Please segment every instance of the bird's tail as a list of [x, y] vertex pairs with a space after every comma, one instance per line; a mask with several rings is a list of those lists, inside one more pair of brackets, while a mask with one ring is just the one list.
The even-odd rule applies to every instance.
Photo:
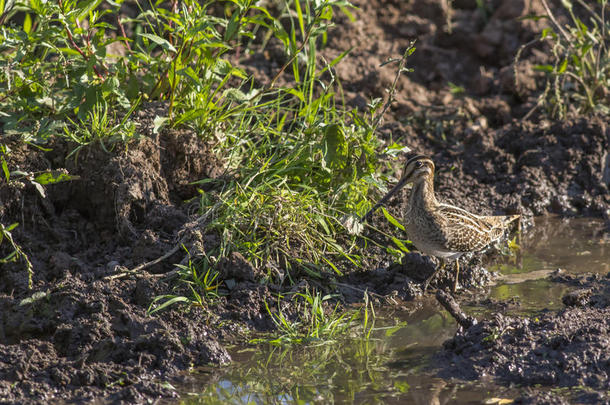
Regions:
[[503, 215], [499, 216], [490, 216], [486, 217], [487, 222], [493, 227], [499, 229], [506, 229], [511, 223], [520, 218], [520, 215], [511, 215], [507, 216]]
[[507, 226], [514, 221], [520, 218], [520, 214], [516, 214], [516, 215], [503, 216], [503, 221], [502, 221], [504, 226]]

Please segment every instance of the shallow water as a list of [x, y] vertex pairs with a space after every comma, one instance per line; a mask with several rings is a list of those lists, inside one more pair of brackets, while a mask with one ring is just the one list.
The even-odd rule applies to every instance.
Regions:
[[[231, 352], [235, 363], [225, 368], [212, 367], [200, 370], [190, 387], [181, 387], [182, 400], [188, 403], [285, 403], [381, 403], [445, 404], [496, 403], [501, 399], [515, 398], [521, 392], [516, 388], [511, 389], [498, 386], [488, 381], [466, 381], [437, 379], [429, 369], [431, 356], [442, 349], [443, 342], [452, 337], [457, 329], [456, 323], [430, 296], [410, 304], [406, 310], [378, 309], [373, 332], [368, 340], [361, 337], [347, 338], [333, 344], [317, 346], [278, 347], [262, 345], [251, 348], [234, 348]], [[568, 273], [594, 272], [604, 274], [610, 272], [610, 248], [607, 230], [603, 221], [590, 219], [572, 219], [542, 218], [536, 220], [536, 226], [527, 232], [520, 242], [521, 249], [518, 255], [494, 257], [494, 263], [487, 266], [492, 270], [499, 271], [503, 277], [485, 292], [485, 296], [495, 300], [512, 302], [505, 312], [519, 314], [532, 314], [542, 310], [562, 308], [561, 298], [570, 287], [552, 282], [545, 276], [559, 268]], [[484, 317], [488, 309], [483, 306], [465, 306], [465, 310], [479, 317]]]

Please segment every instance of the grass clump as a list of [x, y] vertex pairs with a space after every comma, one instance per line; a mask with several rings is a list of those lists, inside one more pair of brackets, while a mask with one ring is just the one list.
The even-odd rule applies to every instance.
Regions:
[[[168, 106], [167, 116], [154, 117], [154, 132], [182, 127], [188, 127], [202, 138], [227, 169], [222, 179], [204, 179], [207, 192], [201, 191], [200, 214], [206, 218], [204, 231], [220, 235], [219, 259], [237, 250], [258, 268], [269, 269], [267, 281], [294, 283], [297, 276], [296, 270], [315, 276], [327, 271], [339, 274], [347, 268], [361, 265], [361, 247], [343, 226], [345, 216], [362, 216], [370, 207], [369, 194], [385, 190], [379, 171], [378, 152], [382, 143], [374, 133], [395, 94], [396, 80], [384, 106], [380, 99], [371, 101], [368, 112], [347, 108], [334, 68], [350, 50], [327, 62], [319, 51], [325, 44], [336, 13], [343, 13], [352, 19], [348, 0], [309, 0], [276, 4], [250, 0], [159, 2], [115, 2], [62, 0], [55, 2], [31, 0], [19, 3], [0, 1], [0, 124], [2, 131], [32, 145], [50, 145], [53, 138], [66, 139], [73, 148], [69, 155], [76, 158], [84, 148], [98, 147], [110, 153], [142, 136], [132, 116], [144, 102], [159, 101]], [[155, 303], [156, 311], [178, 301], [204, 306], [212, 297], [216, 261], [207, 261], [204, 269], [197, 263], [180, 268], [182, 280], [188, 285], [193, 296], [165, 296]], [[271, 42], [282, 48], [284, 54], [277, 71], [256, 80], [239, 67], [247, 56], [264, 51]], [[399, 72], [407, 71], [406, 58], [415, 49], [410, 47], [400, 61]], [[11, 172], [3, 162], [3, 172]]]
[[356, 310], [342, 310], [338, 301], [332, 308], [330, 304], [333, 299], [332, 295], [323, 295], [317, 291], [311, 292], [307, 289], [304, 293], [295, 293], [291, 295], [291, 302], [288, 307], [296, 307], [296, 313], [291, 316], [286, 315], [282, 309], [285, 304], [282, 297], [278, 296], [277, 311], [272, 311], [267, 302], [265, 304], [267, 312], [277, 329], [268, 337], [253, 339], [250, 343], [261, 343], [265, 342], [276, 346], [298, 344], [327, 344], [332, 342], [337, 338], [344, 336], [346, 332], [360, 325], [363, 337], [368, 338], [374, 325], [375, 311], [366, 294], [363, 308]]
[[[568, 14], [568, 24], [559, 23], [557, 10], [549, 7], [547, 1], [543, 0], [542, 3], [551, 26], [543, 30], [540, 40], [550, 41], [553, 63], [536, 66], [537, 70], [547, 73], [547, 79], [544, 91], [538, 102], [546, 104], [552, 116], [565, 119], [569, 111], [584, 114], [595, 113], [610, 114], [610, 22], [607, 17], [608, 10], [608, 0], [600, 0], [592, 4], [579, 0], [574, 3], [568, 0], [562, 0], [562, 9]], [[575, 5], [588, 16], [588, 20], [580, 19], [575, 10]]]
[[174, 304], [181, 303], [205, 309], [217, 299], [220, 295], [219, 291], [220, 281], [218, 278], [219, 274], [216, 270], [212, 260], [206, 256], [197, 260], [193, 260], [187, 250], [188, 260], [187, 264], [177, 264], [176, 275], [181, 282], [174, 289], [182, 289], [186, 286], [190, 294], [166, 294], [157, 296], [151, 303], [148, 309], [149, 315], [165, 309]]

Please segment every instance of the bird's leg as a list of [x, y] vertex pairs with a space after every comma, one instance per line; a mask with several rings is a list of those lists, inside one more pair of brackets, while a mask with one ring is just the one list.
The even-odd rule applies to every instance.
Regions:
[[454, 294], [457, 290], [459, 286], [459, 269], [460, 271], [459, 265], [459, 261], [460, 260], [456, 259], [456, 271], [454, 284], [453, 288], [453, 292]]
[[425, 280], [423, 288], [423, 292], [425, 293], [430, 283], [435, 277], [445, 266], [445, 262], [442, 258], [441, 260], [440, 258], [441, 262], [436, 268], [433, 273], [429, 278]]

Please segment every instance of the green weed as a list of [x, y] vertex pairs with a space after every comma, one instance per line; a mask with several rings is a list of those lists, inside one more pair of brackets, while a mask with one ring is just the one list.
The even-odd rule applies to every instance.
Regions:
[[157, 296], [151, 303], [148, 309], [148, 313], [152, 314], [167, 308], [175, 304], [182, 303], [202, 308], [206, 308], [213, 303], [219, 296], [219, 288], [221, 281], [217, 279], [219, 275], [209, 257], [205, 256], [199, 260], [193, 261], [190, 256], [186, 265], [177, 264], [177, 274], [181, 283], [175, 288], [180, 288], [186, 286], [190, 292], [190, 296], [174, 294], [168, 294]]
[[[289, 319], [282, 310], [282, 299], [278, 296], [277, 311], [272, 311], [266, 301], [265, 305], [268, 313], [277, 329], [270, 338], [261, 338], [253, 339], [250, 343], [268, 343], [274, 345], [319, 343], [326, 344], [331, 342], [358, 324], [357, 320], [361, 317], [361, 310], [341, 311], [337, 302], [331, 311], [325, 303], [333, 298], [329, 295], [322, 296], [319, 292], [312, 292], [308, 290], [304, 293], [297, 293], [292, 295], [290, 305], [298, 307], [296, 319]], [[365, 335], [369, 335], [374, 325], [374, 310], [367, 297], [365, 304], [362, 319], [363, 328]]]
[[16, 243], [11, 233], [18, 225], [18, 223], [14, 223], [8, 226], [5, 226], [0, 223], [0, 247], [4, 241], [8, 242], [11, 252], [3, 258], [0, 258], [0, 264], [3, 264], [11, 262], [22, 262], [28, 274], [28, 287], [31, 289], [33, 285], [33, 266], [28, 257], [19, 244]]
[[[345, 232], [343, 217], [364, 214], [370, 207], [369, 195], [386, 189], [378, 171], [381, 142], [374, 133], [395, 96], [398, 75], [409, 71], [405, 62], [414, 49], [411, 45], [400, 58], [387, 62], [398, 62], [398, 72], [386, 102], [372, 100], [367, 111], [352, 110], [344, 106], [341, 85], [333, 69], [349, 53], [349, 49], [329, 62], [320, 55], [337, 12], [351, 17], [349, 2], [341, 0], [309, 0], [284, 3], [278, 7], [251, 0], [158, 2], [134, 1], [135, 15], [125, 16], [121, 2], [61, 0], [57, 1], [29, 0], [20, 3], [0, 2], [0, 124], [5, 134], [14, 135], [31, 144], [44, 145], [53, 137], [66, 138], [74, 147], [69, 155], [77, 159], [83, 148], [98, 147], [110, 153], [140, 136], [131, 116], [144, 102], [161, 101], [168, 106], [167, 116], [154, 118], [154, 132], [186, 126], [194, 130], [210, 147], [227, 169], [223, 180], [203, 179], [210, 188], [200, 196], [200, 213], [214, 211], [204, 231], [218, 233], [221, 243], [218, 258], [238, 250], [257, 267], [270, 269], [268, 280], [295, 282], [295, 269], [313, 276], [360, 266], [362, 251], [356, 242], [359, 237]], [[180, 268], [181, 277], [192, 295], [165, 295], [155, 300], [151, 313], [178, 302], [202, 306], [213, 300], [217, 285], [214, 264], [208, 260]], [[275, 73], [262, 84], [239, 68], [241, 58], [263, 50], [272, 40], [283, 48], [284, 57]], [[7, 180], [11, 174], [2, 155], [1, 165]], [[401, 149], [400, 145], [392, 145], [394, 152]]]
[[[65, 136], [78, 145], [73, 150], [67, 157], [74, 156], [76, 160], [79, 153], [82, 148], [90, 145], [95, 142], [98, 142], [101, 148], [109, 154], [117, 143], [126, 146], [129, 141], [139, 138], [135, 125], [129, 118], [134, 109], [133, 108], [123, 117], [121, 121], [115, 124], [116, 117], [110, 117], [107, 105], [104, 102], [95, 104], [89, 113], [86, 120], [79, 119], [79, 123], [75, 123], [72, 119], [67, 118], [71, 126], [66, 125], [64, 128]], [[134, 103], [134, 108], [138, 105]]]
[[569, 24], [563, 24], [558, 21], [557, 10], [552, 8], [543, 0], [542, 3], [546, 12], [545, 17], [551, 22], [551, 27], [544, 29], [539, 40], [550, 42], [553, 63], [535, 66], [537, 70], [544, 72], [547, 76], [545, 88], [539, 99], [539, 104], [544, 104], [552, 115], [559, 118], [565, 118], [568, 112], [586, 114], [599, 112], [608, 116], [610, 112], [610, 24], [606, 15], [608, 11], [608, 0], [599, 0], [597, 5], [578, 0], [576, 2], [589, 16], [589, 21], [584, 21], [575, 14], [573, 1], [562, 0], [562, 6], [569, 16]]

